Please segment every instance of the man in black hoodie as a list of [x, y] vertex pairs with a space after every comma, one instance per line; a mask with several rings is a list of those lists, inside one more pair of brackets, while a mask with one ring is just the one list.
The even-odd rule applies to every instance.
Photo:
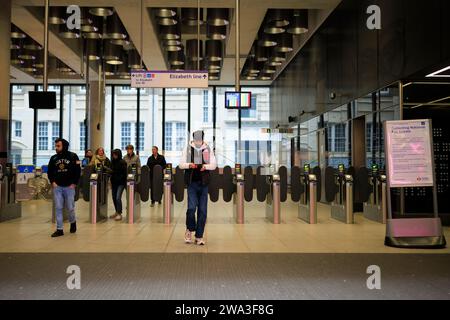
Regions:
[[48, 166], [48, 176], [49, 180], [52, 185], [56, 212], [57, 229], [52, 235], [52, 237], [64, 236], [63, 227], [63, 212], [64, 204], [69, 213], [70, 232], [75, 234], [76, 230], [75, 203], [75, 192], [81, 173], [80, 161], [77, 155], [69, 151], [69, 142], [63, 139], [57, 139], [55, 142], [55, 146], [56, 154], [50, 158]]

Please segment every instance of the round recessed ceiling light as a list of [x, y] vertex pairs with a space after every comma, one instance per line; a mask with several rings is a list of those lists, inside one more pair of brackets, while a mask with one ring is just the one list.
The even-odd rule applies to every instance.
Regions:
[[305, 33], [307, 33], [309, 28], [308, 15], [308, 10], [306, 9], [303, 9], [299, 10], [295, 10], [292, 18], [292, 22], [286, 32], [297, 35]]
[[103, 17], [107, 17], [113, 15], [114, 11], [112, 8], [94, 7], [96, 8], [91, 8], [89, 9], [89, 13], [95, 16]]
[[12, 25], [11, 30], [11, 38], [18, 39], [22, 39], [26, 38], [26, 34], [23, 32], [18, 28], [14, 25]]
[[80, 34], [78, 30], [74, 29], [71, 30], [67, 28], [67, 27], [64, 23], [63, 25], [59, 25], [59, 33], [60, 37], [67, 39], [76, 39], [80, 38]]
[[105, 37], [109, 39], [122, 40], [127, 38], [127, 34], [124, 29], [120, 20], [117, 14], [115, 14], [107, 18], [106, 25], [106, 30]]
[[196, 8], [182, 8], [181, 11], [181, 15], [182, 23], [188, 26], [197, 26], [198, 24], [202, 25], [204, 23], [203, 20], [203, 10], [201, 7], [200, 12], [200, 19], [198, 19], [198, 9]]
[[209, 25], [214, 26], [225, 26], [229, 24], [229, 9], [225, 8], [208, 8], [207, 11], [207, 21]]
[[178, 21], [174, 18], [176, 17], [172, 17], [168, 18], [159, 18], [157, 19], [157, 23], [160, 25], [174, 25], [178, 24]]
[[267, 19], [267, 23], [275, 27], [283, 27], [288, 26], [290, 22], [289, 19], [289, 13], [291, 13], [287, 10], [279, 9], [272, 9], [268, 11]]
[[160, 26], [160, 36], [162, 40], [177, 40], [181, 38], [181, 33], [179, 28], [178, 25], [171, 25], [169, 26]]
[[156, 8], [158, 9], [153, 9], [155, 16], [165, 18], [169, 18], [175, 16], [177, 12], [176, 13], [176, 9], [170, 8]]
[[49, 13], [49, 17], [48, 22], [49, 20], [49, 24], [56, 25], [66, 24], [66, 20], [64, 19], [65, 11], [64, 13], [64, 8], [60, 7], [50, 7]]
[[207, 38], [214, 40], [225, 40], [227, 36], [227, 27], [225, 26], [217, 26], [207, 25]]
[[[203, 42], [202, 40], [198, 41], [197, 39], [190, 39], [186, 41], [186, 47], [187, 57], [192, 61], [203, 60]], [[200, 49], [200, 51], [197, 50]]]
[[279, 42], [276, 48], [277, 51], [285, 53], [294, 51], [293, 50], [293, 35], [289, 33], [284, 33], [280, 35], [280, 37]]
[[223, 45], [222, 41], [218, 40], [207, 40], [206, 43], [206, 55], [208, 60], [211, 61], [221, 61], [223, 58]]
[[277, 45], [278, 44], [277, 40], [275, 36], [271, 34], [262, 33], [259, 38], [258, 41], [258, 45], [264, 47], [273, 47]]

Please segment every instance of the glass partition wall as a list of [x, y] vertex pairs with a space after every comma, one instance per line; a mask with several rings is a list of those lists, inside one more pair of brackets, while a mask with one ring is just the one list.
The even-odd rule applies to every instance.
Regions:
[[[151, 153], [152, 146], [157, 146], [160, 153], [166, 156], [168, 162], [178, 166], [182, 150], [192, 138], [192, 132], [204, 129], [206, 142], [215, 149], [219, 167], [239, 163], [255, 167], [263, 164], [264, 155], [271, 152], [271, 137], [260, 133], [262, 128], [269, 128], [270, 89], [266, 87], [246, 87], [241, 90], [252, 92], [252, 108], [241, 111], [239, 122], [239, 111], [225, 108], [225, 91], [234, 91], [234, 87], [211, 87], [203, 89], [135, 89], [127, 85], [107, 85], [106, 90], [105, 103], [104, 148], [108, 157], [113, 149], [118, 148], [124, 152], [126, 145], [133, 144], [145, 164]], [[34, 164], [39, 166], [47, 163], [54, 150], [54, 140], [60, 136], [70, 141], [70, 149], [82, 158], [87, 147], [88, 135], [86, 108], [86, 89], [84, 85], [49, 85], [49, 91], [55, 91], [57, 95], [57, 109], [33, 111], [28, 105], [28, 91], [43, 90], [40, 85], [11, 85], [11, 119], [10, 134], [11, 144], [10, 161], [15, 164]]]

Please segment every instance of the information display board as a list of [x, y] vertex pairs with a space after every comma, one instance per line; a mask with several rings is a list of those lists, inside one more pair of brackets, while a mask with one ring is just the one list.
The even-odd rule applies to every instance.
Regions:
[[422, 119], [418, 120], [385, 121], [385, 148], [387, 168], [387, 180], [389, 188], [418, 187], [432, 187], [434, 184], [434, 174], [433, 149], [431, 134], [431, 121], [427, 119]]
[[230, 109], [245, 109], [252, 108], [251, 103], [251, 92], [227, 92], [229, 91], [225, 92], [225, 108]]

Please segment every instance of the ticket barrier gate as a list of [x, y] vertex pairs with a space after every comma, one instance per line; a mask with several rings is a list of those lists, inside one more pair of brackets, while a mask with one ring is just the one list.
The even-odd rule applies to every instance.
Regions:
[[275, 224], [281, 224], [281, 208], [280, 189], [281, 185], [280, 184], [280, 174], [274, 174], [266, 176], [266, 182], [269, 186], [269, 192], [266, 199], [266, 218], [271, 222]]
[[345, 168], [343, 165], [339, 165], [337, 173], [335, 173], [335, 168], [329, 167], [326, 170], [326, 187], [327, 201], [331, 202], [331, 216], [332, 218], [347, 224], [354, 224], [353, 203], [353, 177], [345, 172]]
[[174, 196], [172, 191], [173, 185], [173, 179], [172, 164], [167, 164], [163, 176], [163, 220], [164, 224], [171, 224], [173, 220], [174, 214]]
[[14, 171], [11, 163], [7, 163], [4, 168], [1, 164], [0, 167], [0, 222], [14, 219], [19, 218], [22, 216], [21, 204], [17, 202], [15, 197], [16, 175]]
[[127, 175], [127, 185], [126, 189], [127, 207], [127, 219], [126, 219], [129, 224], [133, 224], [139, 220], [141, 216], [141, 201], [139, 193], [137, 191], [138, 180], [138, 176], [136, 172]]
[[90, 188], [89, 195], [89, 204], [90, 220], [93, 225], [100, 221], [107, 219], [108, 215], [107, 208], [108, 210], [108, 180], [109, 176], [104, 171], [102, 166], [97, 166], [94, 172], [90, 174], [89, 179], [89, 184]]
[[377, 165], [373, 165], [370, 174], [368, 168], [359, 168], [357, 179], [361, 180], [359, 184], [364, 193], [363, 213], [364, 217], [370, 220], [381, 223], [386, 224], [387, 214], [387, 188], [386, 175], [381, 174]]
[[235, 165], [234, 180], [235, 191], [233, 194], [233, 218], [237, 224], [244, 224], [245, 222], [244, 201], [245, 203], [245, 180], [240, 163]]
[[311, 174], [310, 169], [310, 165], [305, 165], [303, 174], [301, 176], [301, 195], [299, 203], [298, 212], [298, 218], [310, 224], [317, 224], [317, 178], [315, 174]]

